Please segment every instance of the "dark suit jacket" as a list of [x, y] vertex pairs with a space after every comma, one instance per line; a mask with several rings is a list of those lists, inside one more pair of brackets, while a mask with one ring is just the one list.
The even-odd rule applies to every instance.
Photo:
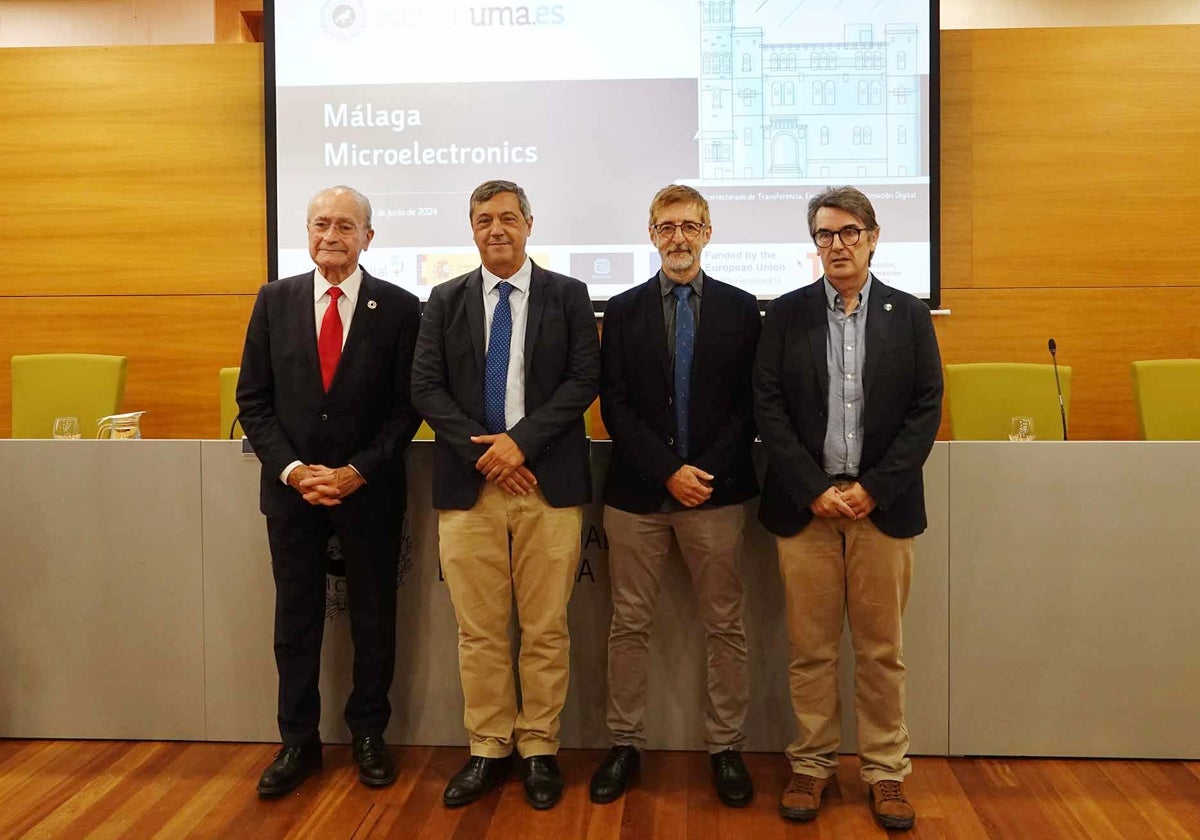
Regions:
[[[933, 444], [940, 422], [943, 385], [940, 357], [928, 307], [918, 299], [873, 279], [867, 305], [867, 340], [864, 370], [864, 431], [858, 480], [878, 504], [869, 517], [883, 533], [899, 538], [915, 536], [926, 529], [922, 468]], [[798, 533], [814, 517], [808, 506], [832, 484], [821, 466], [827, 423], [829, 377], [826, 352], [828, 325], [822, 279], [779, 298], [769, 306], [754, 370], [755, 417], [770, 460], [759, 510], [760, 522], [779, 537]]]
[[[645, 283], [611, 298], [605, 308], [602, 348], [601, 403], [603, 417], [614, 444], [605, 486], [605, 503], [634, 514], [658, 511], [667, 495], [665, 481], [686, 462], [675, 453], [673, 442], [677, 432], [673, 396], [673, 372], [667, 342], [660, 283], [657, 275]], [[711, 506], [742, 502], [759, 492], [750, 451], [755, 436], [751, 376], [761, 325], [756, 299], [751, 294], [705, 275], [691, 379], [688, 463], [714, 475]]]
[[411, 364], [419, 323], [419, 301], [412, 294], [363, 272], [360, 292], [339, 365], [328, 393], [324, 392], [317, 350], [312, 271], [261, 286], [249, 323], [237, 389], [241, 424], [262, 464], [260, 508], [269, 517], [286, 519], [308, 516], [316, 509], [278, 478], [282, 470], [292, 461], [336, 467], [351, 464], [367, 483], [336, 507], [325, 509], [341, 519], [400, 518], [407, 500], [403, 454], [421, 420], [410, 403]]
[[[581, 505], [591, 500], [590, 462], [583, 415], [598, 393], [599, 345], [595, 319], [586, 285], [575, 279], [532, 265], [525, 340], [525, 417], [507, 433], [518, 444], [548, 503], [555, 507]], [[485, 318], [481, 268], [434, 287], [423, 313], [413, 369], [412, 394], [414, 405], [436, 433], [432, 504], [438, 509], [470, 509], [475, 505], [484, 480], [474, 465], [489, 446], [470, 443], [470, 436], [484, 435], [483, 375], [485, 363]]]

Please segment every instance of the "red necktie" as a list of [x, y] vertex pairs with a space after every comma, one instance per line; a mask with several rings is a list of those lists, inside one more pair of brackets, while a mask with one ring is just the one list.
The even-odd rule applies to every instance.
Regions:
[[344, 292], [335, 286], [329, 289], [330, 302], [323, 318], [318, 340], [318, 351], [324, 388], [328, 392], [341, 356], [342, 346], [343, 327], [338, 308], [338, 299]]

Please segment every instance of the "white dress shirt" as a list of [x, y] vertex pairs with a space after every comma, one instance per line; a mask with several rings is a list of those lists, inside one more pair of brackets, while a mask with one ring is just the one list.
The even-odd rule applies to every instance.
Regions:
[[[354, 272], [338, 285], [343, 293], [338, 302], [338, 312], [342, 322], [342, 346], [344, 347], [359, 294], [362, 278], [361, 268], [356, 268]], [[314, 272], [314, 291], [315, 333], [319, 340], [321, 326], [330, 301], [329, 290], [332, 286], [321, 274], [318, 268]]]
[[491, 273], [486, 267], [482, 268], [483, 283], [482, 288], [485, 314], [484, 335], [486, 355], [494, 312], [500, 297], [497, 287], [500, 282], [508, 282], [514, 287], [508, 296], [512, 318], [512, 328], [505, 397], [505, 429], [512, 429], [525, 415], [525, 364], [524, 353], [532, 263], [527, 259], [514, 275], [508, 278], [501, 278]]
[[[362, 278], [361, 268], [356, 268], [354, 272], [338, 285], [344, 294], [337, 301], [338, 311], [342, 324], [342, 337], [341, 342], [343, 349], [350, 329], [351, 322], [359, 294]], [[314, 290], [315, 335], [318, 341], [322, 324], [330, 302], [329, 290], [333, 285], [326, 280], [318, 268], [314, 270]], [[280, 474], [281, 483], [287, 484], [288, 477], [294, 468], [303, 464], [297, 460], [288, 464]]]

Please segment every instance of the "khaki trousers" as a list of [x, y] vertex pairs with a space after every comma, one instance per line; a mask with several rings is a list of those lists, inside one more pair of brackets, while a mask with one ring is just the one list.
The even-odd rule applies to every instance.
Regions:
[[744, 507], [738, 504], [706, 509], [634, 515], [606, 505], [604, 513], [613, 606], [609, 643], [607, 724], [614, 744], [645, 747], [643, 719], [646, 707], [649, 636], [662, 573], [674, 534], [691, 576], [706, 637], [708, 698], [705, 712], [706, 742], [710, 752], [743, 748], [749, 693], [747, 649], [743, 624], [743, 586], [737, 565], [743, 539]]
[[790, 653], [789, 682], [799, 735], [785, 751], [794, 772], [827, 778], [836, 772], [840, 733], [838, 656], [844, 616], [848, 612], [855, 657], [855, 696], [861, 776], [869, 785], [885, 779], [902, 779], [911, 772], [908, 732], [904, 720], [905, 668], [902, 659], [902, 614], [908, 599], [912, 570], [914, 540], [887, 537], [869, 520], [815, 518], [796, 536], [777, 539], [781, 575], [784, 583]]
[[[439, 510], [440, 557], [459, 627], [459, 663], [465, 703], [464, 721], [472, 755], [493, 758], [508, 756], [515, 746], [521, 756], [554, 755], [559, 748], [559, 716], [565, 701], [569, 678], [569, 639], [567, 607], [576, 577], [581, 545], [582, 507], [551, 508], [539, 490], [527, 496], [512, 496], [487, 482], [472, 510]], [[521, 702], [518, 706], [509, 629], [514, 595], [520, 631], [519, 671]]]

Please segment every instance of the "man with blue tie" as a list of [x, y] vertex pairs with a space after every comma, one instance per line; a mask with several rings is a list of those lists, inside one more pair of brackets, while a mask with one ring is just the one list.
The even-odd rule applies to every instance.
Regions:
[[[524, 190], [510, 181], [487, 181], [474, 190], [468, 210], [482, 267], [434, 288], [423, 314], [413, 371], [413, 403], [436, 432], [432, 503], [438, 509], [441, 564], [459, 626], [459, 660], [471, 757], [444, 789], [443, 804], [454, 807], [475, 801], [503, 779], [515, 748], [521, 757], [526, 798], [537, 809], [551, 808], [561, 798], [564, 781], [555, 759], [559, 744], [559, 718], [568, 687], [569, 636], [566, 610], [578, 570], [583, 505], [591, 499], [590, 457], [582, 416], [597, 394], [599, 370], [598, 334], [587, 287], [578, 280], [540, 268], [525, 254], [534, 219]], [[509, 623], [514, 598], [520, 630], [520, 704], [514, 679]]]
[[743, 587], [738, 567], [744, 520], [743, 502], [757, 494], [758, 486], [751, 458], [754, 431], [751, 374], [761, 321], [754, 296], [705, 274], [699, 259], [712, 234], [708, 202], [697, 190], [674, 184], [659, 191], [650, 205], [649, 236], [661, 256], [661, 271], [648, 281], [611, 299], [606, 306], [602, 351], [601, 407], [614, 446], [605, 485], [605, 525], [613, 606], [609, 643], [607, 722], [614, 745], [591, 781], [591, 800], [603, 804], [619, 797], [640, 765], [649, 664], [648, 638], [662, 573], [673, 540], [677, 542], [693, 582], [706, 639], [708, 675], [706, 739], [718, 795], [727, 806], [740, 807], [751, 802], [754, 786], [741, 758], [749, 694], [746, 641], [742, 623]]

